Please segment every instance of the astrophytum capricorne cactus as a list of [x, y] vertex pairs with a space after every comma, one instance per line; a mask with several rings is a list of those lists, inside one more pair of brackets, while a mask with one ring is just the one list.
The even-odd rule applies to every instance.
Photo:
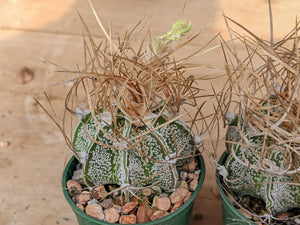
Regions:
[[[190, 160], [200, 143], [199, 136], [195, 137], [190, 126], [181, 120], [180, 108], [185, 102], [197, 109], [195, 98], [200, 89], [194, 86], [194, 76], [183, 77], [185, 66], [183, 62], [177, 65], [175, 61], [170, 61], [169, 57], [175, 49], [175, 43], [192, 27], [182, 20], [175, 23], [168, 33], [157, 38], [144, 51], [142, 45], [137, 52], [130, 46], [130, 33], [125, 37], [123, 42], [116, 48], [112, 41], [102, 49], [98, 47], [94, 49], [95, 56], [83, 71], [79, 71], [80, 76], [75, 80], [66, 105], [70, 105], [72, 96], [75, 102], [79, 102], [79, 85], [84, 91], [83, 104], [88, 105], [88, 109], [80, 109], [72, 112], [79, 115], [80, 120], [73, 134], [72, 144], [74, 153], [83, 166], [83, 179], [89, 187], [106, 184], [116, 184], [125, 189], [132, 187], [136, 188], [150, 185], [156, 185], [166, 189], [176, 188], [178, 184], [178, 174], [177, 167]], [[186, 109], [185, 113], [190, 119], [192, 125], [196, 119], [191, 117], [192, 111]], [[142, 44], [146, 41], [142, 40]]]
[[291, 153], [287, 151], [286, 146], [280, 144], [270, 136], [265, 136], [249, 122], [246, 124], [242, 124], [243, 139], [239, 132], [239, 116], [236, 116], [234, 120], [229, 126], [227, 136], [229, 142], [234, 144], [227, 144], [229, 155], [225, 163], [225, 167], [228, 173], [226, 179], [226, 183], [231, 190], [240, 196], [249, 195], [264, 200], [268, 213], [275, 215], [280, 212], [283, 212], [300, 207], [300, 190], [299, 181], [300, 177], [298, 173], [288, 174], [291, 162], [293, 168], [299, 168], [300, 164], [300, 156], [296, 153]]
[[[266, 206], [266, 215], [276, 216], [279, 212], [284, 212], [300, 208], [300, 106], [299, 47], [299, 22], [289, 34], [276, 43], [270, 43], [258, 37], [240, 24], [230, 20], [241, 28], [243, 32], [247, 32], [249, 36], [244, 38], [242, 42], [248, 54], [244, 61], [238, 57], [235, 45], [231, 46], [224, 42], [224, 46], [230, 51], [230, 55], [226, 54], [226, 69], [229, 79], [229, 86], [224, 88], [226, 94], [230, 93], [230, 103], [226, 106], [226, 110], [230, 108], [236, 113], [227, 112], [228, 126], [226, 141], [227, 151], [229, 155], [225, 164], [220, 170], [230, 191], [240, 197], [247, 195], [263, 200]], [[238, 32], [234, 32], [239, 37]]]

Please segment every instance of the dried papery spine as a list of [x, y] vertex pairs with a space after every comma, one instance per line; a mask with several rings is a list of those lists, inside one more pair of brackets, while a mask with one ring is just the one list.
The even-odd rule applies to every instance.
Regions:
[[[249, 55], [245, 60], [241, 60], [227, 43], [223, 42], [226, 61], [226, 68], [229, 79], [229, 89], [224, 88], [224, 93], [231, 93], [233, 100], [230, 107], [226, 104], [222, 105], [223, 111], [234, 107], [232, 103], [236, 103], [235, 117], [230, 113], [229, 122], [226, 138], [226, 145], [229, 156], [225, 164], [228, 173], [223, 171], [224, 181], [231, 191], [240, 196], [247, 195], [265, 200], [267, 212], [274, 217], [277, 213], [300, 208], [300, 139], [300, 116], [300, 80], [299, 71], [300, 67], [299, 50], [299, 29], [297, 20], [294, 30], [281, 40], [270, 47], [268, 42], [259, 38], [244, 27], [231, 20], [235, 24], [248, 33], [249, 37], [242, 37], [236, 32], [232, 31], [245, 47]], [[232, 58], [225, 52], [230, 52]]]

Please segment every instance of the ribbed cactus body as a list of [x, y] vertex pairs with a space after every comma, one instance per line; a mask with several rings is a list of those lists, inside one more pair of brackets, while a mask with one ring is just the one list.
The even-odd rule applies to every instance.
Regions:
[[[225, 164], [228, 174], [227, 179], [233, 182], [226, 181], [231, 190], [240, 196], [247, 195], [262, 199], [265, 201], [268, 212], [274, 215], [280, 212], [284, 212], [294, 208], [300, 208], [300, 180], [299, 173], [286, 174], [287, 171], [300, 167], [300, 156], [295, 153], [291, 155], [282, 146], [277, 144], [270, 136], [265, 141], [263, 135], [255, 134], [253, 131], [253, 127], [249, 124], [243, 126], [243, 132], [249, 142], [244, 141], [237, 129], [238, 119], [237, 116], [228, 129], [227, 136], [227, 140], [235, 143], [226, 145], [230, 154]], [[261, 154], [263, 145], [265, 146], [264, 155]], [[292, 169], [288, 167], [291, 161], [293, 162]]]
[[73, 139], [73, 146], [83, 165], [85, 182], [90, 186], [104, 184], [117, 184], [121, 186], [127, 185], [142, 186], [157, 183], [157, 185], [167, 189], [175, 188], [178, 181], [178, 175], [176, 165], [182, 163], [182, 160], [176, 160], [172, 159], [178, 152], [177, 156], [183, 155], [194, 150], [194, 136], [188, 126], [180, 120], [177, 120], [168, 124], [165, 119], [161, 116], [157, 118], [154, 124], [150, 129], [145, 126], [136, 127], [135, 125], [128, 122], [125, 118], [121, 117], [117, 118], [117, 127], [114, 127], [119, 133], [118, 137], [109, 138], [109, 135], [114, 135], [111, 127], [96, 116], [99, 123], [105, 132], [100, 130], [90, 113], [80, 121], [75, 131]]

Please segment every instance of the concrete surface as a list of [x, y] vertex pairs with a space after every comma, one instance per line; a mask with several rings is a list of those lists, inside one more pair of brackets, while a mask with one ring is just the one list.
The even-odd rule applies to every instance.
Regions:
[[[54, 0], [50, 1], [18, 0], [0, 0], [0, 97], [1, 101], [0, 112], [0, 141], [7, 141], [11, 144], [7, 147], [0, 147], [0, 225], [53, 225], [58, 224], [67, 225], [76, 224], [75, 216], [63, 197], [60, 184], [61, 175], [65, 164], [71, 155], [68, 151], [63, 139], [52, 123], [33, 100], [32, 96], [44, 102], [42, 91], [46, 90], [56, 108], [58, 115], [62, 113], [65, 88], [53, 85], [70, 77], [70, 75], [55, 72], [56, 68], [51, 65], [43, 63], [39, 58], [46, 58], [70, 69], [83, 64], [82, 49], [82, 28], [76, 10], [80, 11], [90, 28], [93, 34], [103, 38], [86, 0]], [[94, 0], [94, 5], [106, 26], [110, 21], [113, 31], [113, 37], [120, 35], [130, 26], [135, 25], [144, 15], [146, 21], [150, 18], [150, 25], [153, 36], [162, 34], [169, 28], [174, 21], [184, 18], [192, 22], [194, 30], [198, 30], [210, 23], [211, 24], [192, 45], [186, 49], [190, 52], [202, 46], [220, 31], [226, 37], [227, 33], [221, 13], [221, 5], [227, 15], [238, 21], [262, 37], [269, 38], [269, 30], [267, 0], [238, 1], [232, 0], [149, 0]], [[221, 224], [221, 202], [215, 193], [215, 170], [209, 162], [208, 154], [205, 153], [207, 172], [203, 187], [195, 203], [193, 214], [201, 214], [203, 219], [194, 217], [191, 224], [216, 225]], [[294, 24], [296, 16], [300, 9], [300, 0], [272, 0], [275, 31], [274, 34], [277, 39], [283, 36]], [[223, 65], [221, 50], [217, 50], [195, 59], [203, 64], [210, 64]], [[29, 83], [22, 85], [15, 82], [14, 78], [20, 69], [25, 66], [34, 71], [34, 79]], [[197, 71], [197, 75], [212, 75], [225, 72], [218, 70], [204, 69]], [[214, 81], [214, 85], [221, 87], [222, 79]], [[199, 85], [206, 86], [208, 82], [204, 82]]]

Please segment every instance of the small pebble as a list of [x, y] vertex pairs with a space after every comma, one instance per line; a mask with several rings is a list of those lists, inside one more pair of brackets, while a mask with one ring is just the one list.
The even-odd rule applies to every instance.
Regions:
[[120, 214], [121, 212], [121, 207], [118, 205], [114, 205], [113, 208], [117, 209]]
[[195, 172], [197, 165], [194, 159], [192, 159], [190, 163], [188, 165], [188, 172], [192, 173]]
[[198, 180], [192, 180], [189, 184], [189, 190], [191, 191], [195, 191], [198, 185]]
[[92, 200], [92, 197], [89, 191], [84, 191], [80, 194], [75, 196], [76, 201], [81, 204], [84, 205], [89, 201]]
[[105, 217], [102, 207], [98, 204], [89, 204], [91, 205], [87, 205], [85, 209], [86, 213], [87, 214], [93, 217], [103, 221]]
[[182, 167], [184, 171], [191, 173], [195, 171], [196, 167], [196, 163], [194, 159], [190, 159], [192, 160], [188, 163], [184, 165], [182, 166], [184, 167]]
[[172, 204], [176, 204], [175, 203], [180, 201], [184, 199], [185, 198], [189, 191], [187, 188], [179, 188], [175, 190], [169, 197], [171, 201]]
[[200, 168], [199, 170], [195, 170], [194, 174], [199, 175], [200, 175], [201, 171]]
[[105, 214], [105, 218], [107, 222], [111, 223], [115, 223], [119, 221], [120, 216], [119, 212], [116, 208], [112, 207], [110, 208], [107, 210], [106, 210]]
[[171, 212], [173, 212], [179, 208], [184, 204], [184, 201], [182, 200], [174, 204], [171, 210]]
[[119, 195], [121, 196], [116, 196], [114, 199], [114, 203], [117, 205], [122, 206], [124, 204], [125, 200], [125, 196], [123, 195]]
[[184, 199], [183, 200], [184, 203], [188, 201], [192, 195], [192, 192], [188, 192]]
[[198, 180], [199, 179], [199, 175], [198, 175], [194, 173], [188, 173], [187, 176], [188, 179], [194, 179]]
[[157, 186], [154, 186], [150, 188], [154, 191], [154, 192], [156, 195], [160, 195], [162, 192], [161, 188]]
[[188, 188], [189, 185], [188, 184], [184, 179], [183, 182], [182, 180], [179, 186], [181, 188]]
[[95, 199], [99, 200], [105, 198], [107, 195], [108, 194], [103, 185], [102, 185], [95, 187], [92, 191], [92, 195], [93, 195]]
[[113, 207], [114, 203], [113, 199], [109, 198], [105, 199], [99, 204], [105, 209], [109, 209], [109, 208]]
[[85, 209], [83, 205], [79, 203], [76, 203], [76, 205], [80, 210], [84, 212], [84, 208]]
[[150, 218], [151, 221], [153, 221], [163, 217], [169, 214], [169, 212], [158, 210], [157, 211], [156, 210]]
[[156, 208], [157, 207], [156, 203], [157, 205], [157, 200], [161, 197], [157, 196], [155, 196], [153, 199], [152, 207]]
[[136, 216], [134, 215], [122, 215], [120, 218], [119, 223], [122, 224], [136, 224]]
[[169, 198], [167, 197], [163, 197], [165, 198], [158, 198], [156, 202], [156, 208], [159, 210], [164, 211], [168, 211], [171, 207], [171, 202]]
[[137, 213], [136, 218], [137, 216], [137, 223], [144, 223], [150, 221], [150, 219], [148, 207], [144, 206], [146, 205], [142, 205], [138, 207]]
[[152, 192], [153, 191], [149, 188], [146, 188], [142, 190], [141, 191], [144, 196], [150, 196]]
[[71, 193], [74, 194], [70, 196], [72, 196], [80, 194], [82, 191], [82, 187], [79, 182], [72, 180], [68, 180], [67, 183], [67, 187], [69, 191], [70, 195]]
[[180, 178], [183, 180], [186, 180], [188, 176], [188, 173], [186, 171], [182, 171], [180, 174]]
[[91, 200], [86, 203], [88, 204], [98, 204], [98, 200], [97, 200], [94, 198], [92, 199]]
[[154, 212], [152, 208], [147, 205], [145, 205], [148, 211], [148, 217], [150, 218], [153, 214]]
[[83, 174], [82, 169], [78, 169], [73, 172], [72, 180], [78, 181], [83, 179]]
[[134, 196], [129, 200], [132, 202], [139, 202], [140, 200], [138, 199], [141, 199], [136, 196]]
[[[183, 172], [180, 173], [183, 174], [181, 173], [186, 172], [188, 171], [188, 164], [187, 163], [183, 165], [182, 168]], [[181, 176], [181, 178], [182, 178], [182, 177]]]
[[163, 198], [164, 197], [168, 197], [170, 195], [166, 193], [162, 193], [159, 197]]
[[122, 213], [123, 213], [127, 214], [133, 210], [138, 206], [138, 202], [129, 202], [125, 204], [122, 208]]

